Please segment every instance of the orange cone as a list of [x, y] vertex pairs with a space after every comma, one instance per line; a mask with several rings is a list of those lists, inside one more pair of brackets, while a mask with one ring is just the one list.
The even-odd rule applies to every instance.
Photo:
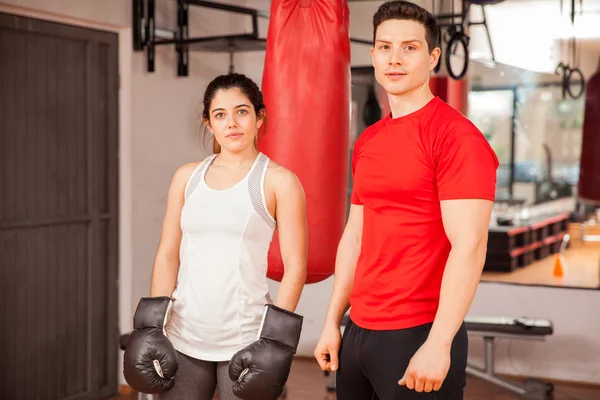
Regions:
[[556, 254], [555, 259], [553, 272], [553, 276], [557, 278], [561, 278], [565, 276], [564, 266], [561, 254]]

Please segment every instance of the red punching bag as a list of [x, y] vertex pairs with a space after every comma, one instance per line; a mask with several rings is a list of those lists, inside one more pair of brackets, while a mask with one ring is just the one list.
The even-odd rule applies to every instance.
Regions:
[[433, 94], [450, 105], [452, 107], [463, 114], [467, 114], [467, 112], [469, 85], [466, 77], [459, 80], [456, 80], [446, 75], [437, 74], [430, 77], [430, 88]]
[[589, 203], [596, 204], [600, 204], [600, 64], [599, 62], [598, 70], [589, 80], [586, 84], [586, 91], [584, 115], [581, 158], [580, 161], [580, 172], [578, 186], [578, 194], [581, 199]]
[[[308, 245], [307, 283], [320, 282], [333, 274], [337, 247], [345, 225], [348, 174], [350, 107], [350, 63], [349, 12], [347, 2], [340, 0], [272, 0], [262, 87], [267, 112], [266, 129], [258, 143], [259, 150], [297, 175], [304, 189], [307, 203]], [[284, 272], [277, 232], [269, 252], [267, 277], [280, 282]]]

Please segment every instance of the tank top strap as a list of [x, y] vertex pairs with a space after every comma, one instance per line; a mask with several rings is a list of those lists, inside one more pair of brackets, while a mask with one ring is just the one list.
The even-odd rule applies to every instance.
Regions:
[[274, 219], [270, 214], [268, 210], [264, 188], [265, 184], [265, 178], [270, 159], [262, 153], [259, 153], [256, 162], [249, 175], [248, 180], [248, 191], [251, 202], [255, 211], [271, 229], [274, 229], [276, 224]]
[[201, 181], [203, 177], [206, 170], [216, 156], [217, 155], [212, 155], [207, 157], [202, 161], [199, 164], [195, 169], [189, 179], [185, 189], [185, 201], [189, 198], [194, 190], [198, 185]]

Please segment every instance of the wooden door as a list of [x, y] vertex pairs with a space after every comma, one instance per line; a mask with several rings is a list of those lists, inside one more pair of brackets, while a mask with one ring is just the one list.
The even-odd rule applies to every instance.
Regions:
[[0, 13], [0, 343], [2, 347], [2, 372], [0, 376], [0, 397], [8, 399], [102, 399], [117, 392], [118, 318], [117, 298], [118, 246], [118, 40], [115, 34]]

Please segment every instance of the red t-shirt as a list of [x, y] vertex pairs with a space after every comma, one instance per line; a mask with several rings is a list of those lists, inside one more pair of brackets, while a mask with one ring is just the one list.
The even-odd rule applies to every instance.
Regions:
[[436, 96], [422, 108], [408, 115], [393, 119], [388, 116], [366, 129], [356, 142], [352, 160], [353, 188], [351, 203], [363, 206], [364, 215], [361, 252], [356, 267], [353, 289], [350, 298], [350, 318], [360, 327], [373, 330], [401, 329], [433, 322], [438, 307], [442, 278], [451, 246], [443, 228], [440, 200], [473, 198], [494, 200], [498, 161], [494, 152], [480, 131], [464, 116]]

